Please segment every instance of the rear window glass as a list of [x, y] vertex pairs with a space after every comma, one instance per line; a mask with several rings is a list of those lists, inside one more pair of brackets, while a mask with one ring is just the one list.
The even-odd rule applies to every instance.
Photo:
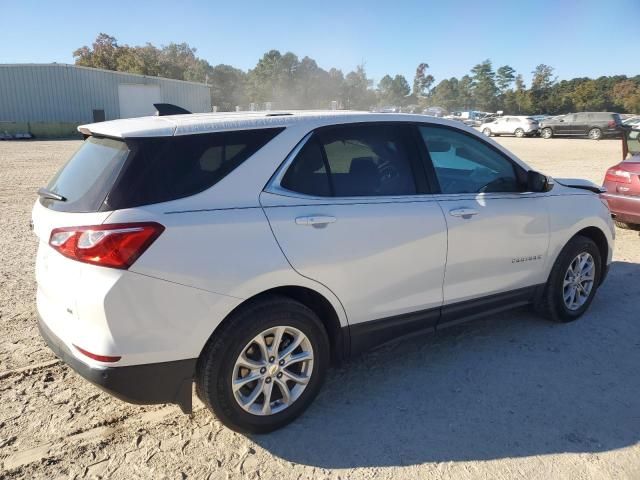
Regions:
[[66, 164], [52, 179], [47, 186], [48, 190], [64, 197], [66, 201], [62, 202], [41, 197], [41, 202], [44, 206], [54, 210], [73, 212], [90, 212], [98, 210], [103, 202], [108, 191], [121, 169], [130, 152], [127, 144], [122, 141], [104, 138], [89, 137], [69, 160]]
[[225, 132], [171, 137], [135, 138], [124, 141], [89, 137], [81, 148], [46, 188], [65, 197], [68, 201], [42, 200], [43, 205], [55, 210], [71, 212], [83, 212], [115, 210], [169, 201], [197, 194], [213, 186], [278, 134], [283, 129], [262, 129], [247, 131]]

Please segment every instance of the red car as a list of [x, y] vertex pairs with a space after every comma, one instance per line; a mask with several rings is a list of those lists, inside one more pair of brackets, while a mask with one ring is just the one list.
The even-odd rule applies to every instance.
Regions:
[[633, 129], [627, 131], [623, 139], [623, 161], [613, 166], [607, 170], [603, 185], [606, 190], [602, 195], [608, 202], [610, 210], [614, 216], [616, 225], [622, 228], [640, 228], [640, 130]]

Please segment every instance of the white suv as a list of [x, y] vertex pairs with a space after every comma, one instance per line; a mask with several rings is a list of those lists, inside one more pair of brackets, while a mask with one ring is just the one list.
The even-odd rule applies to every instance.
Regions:
[[82, 376], [123, 400], [135, 403], [176, 403], [186, 412], [191, 411], [193, 382], [198, 395], [227, 426], [240, 431], [267, 432], [290, 422], [306, 408], [318, 392], [329, 364], [400, 336], [430, 331], [513, 307], [531, 304], [553, 321], [573, 321], [585, 312], [604, 278], [612, 256], [613, 229], [609, 211], [589, 182], [553, 180], [533, 171], [507, 150], [462, 124], [426, 116], [397, 114], [291, 112], [287, 113], [215, 114], [127, 119], [82, 126], [85, 143], [41, 192], [33, 210], [33, 226], [40, 241], [37, 264], [39, 326], [48, 346]]
[[539, 129], [539, 125], [537, 121], [531, 117], [519, 116], [506, 116], [497, 118], [493, 121], [488, 123], [483, 123], [480, 127], [480, 131], [487, 136], [514, 135], [517, 137], [521, 138], [525, 136], [532, 136], [537, 134]]

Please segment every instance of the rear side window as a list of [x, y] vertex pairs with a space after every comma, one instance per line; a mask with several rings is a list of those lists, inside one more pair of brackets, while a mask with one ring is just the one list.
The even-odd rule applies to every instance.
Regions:
[[314, 196], [331, 196], [331, 188], [323, 155], [322, 148], [316, 137], [306, 143], [286, 173], [281, 183], [284, 188], [301, 193]]
[[[57, 210], [71, 212], [86, 212], [122, 209], [169, 201], [193, 195], [208, 189], [222, 179], [279, 133], [283, 129], [261, 129], [256, 130], [213, 133], [172, 137], [134, 138], [123, 141], [90, 137], [83, 146], [52, 182], [58, 177], [66, 179], [65, 183], [49, 189], [69, 199], [70, 192], [83, 192], [81, 201], [49, 201], [45, 206]], [[94, 177], [99, 178], [99, 182], [87, 180]], [[79, 176], [77, 169], [85, 174]]]
[[323, 131], [313, 137], [298, 155], [283, 178], [282, 186], [290, 190], [311, 195], [347, 197], [354, 196], [376, 196], [409, 195], [416, 194], [416, 184], [412, 167], [412, 151], [403, 127], [399, 126], [372, 125], [339, 127]]

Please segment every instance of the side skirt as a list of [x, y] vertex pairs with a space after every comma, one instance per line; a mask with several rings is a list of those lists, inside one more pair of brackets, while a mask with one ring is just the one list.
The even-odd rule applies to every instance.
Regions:
[[350, 339], [349, 355], [353, 356], [378, 346], [417, 335], [428, 333], [496, 314], [508, 310], [530, 304], [539, 296], [544, 289], [544, 284], [474, 299], [416, 312], [359, 323], [343, 328], [344, 338]]

